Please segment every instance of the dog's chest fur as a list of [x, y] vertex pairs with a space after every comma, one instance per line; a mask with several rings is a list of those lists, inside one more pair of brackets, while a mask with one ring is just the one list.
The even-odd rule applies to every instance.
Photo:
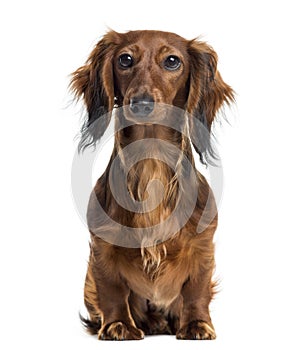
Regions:
[[[118, 145], [120, 145], [118, 151], [121, 161], [121, 165], [127, 177], [127, 187], [130, 196], [140, 210], [136, 212], [129, 212], [129, 220], [126, 224], [129, 226], [140, 229], [136, 235], [140, 246], [143, 266], [144, 270], [148, 277], [152, 280], [156, 279], [160, 272], [161, 266], [166, 260], [167, 252], [166, 243], [168, 239], [172, 238], [172, 232], [177, 233], [176, 225], [177, 215], [172, 215], [177, 202], [180, 188], [178, 183], [182, 165], [183, 149], [185, 144], [181, 133], [173, 130], [167, 126], [153, 125], [136, 125], [126, 131], [122, 131], [117, 134]], [[161, 225], [161, 229], [157, 228]]]
[[134, 199], [142, 203], [142, 209], [143, 213], [138, 213], [133, 216], [133, 227], [152, 228], [149, 233], [143, 235], [141, 245], [141, 251], [143, 262], [144, 271], [153, 279], [158, 271], [162, 262], [166, 257], [166, 248], [165, 243], [160, 243], [159, 236], [152, 227], [165, 221], [171, 214], [175, 199], [177, 188], [174, 188], [174, 174], [170, 168], [162, 161], [155, 159], [147, 159], [137, 163], [133, 168], [133, 176], [134, 180], [129, 190]]

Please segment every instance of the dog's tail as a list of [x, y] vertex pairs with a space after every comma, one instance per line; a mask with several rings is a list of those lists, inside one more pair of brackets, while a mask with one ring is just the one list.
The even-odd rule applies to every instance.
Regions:
[[86, 318], [84, 318], [79, 312], [79, 317], [83, 325], [87, 331], [89, 333], [92, 335], [97, 335], [99, 330], [100, 330], [101, 326], [101, 321], [99, 318], [98, 321], [92, 321]]

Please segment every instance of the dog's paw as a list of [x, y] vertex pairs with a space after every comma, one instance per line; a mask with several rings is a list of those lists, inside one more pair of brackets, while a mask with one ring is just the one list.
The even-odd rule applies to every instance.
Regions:
[[177, 333], [176, 335], [177, 339], [196, 340], [211, 340], [216, 339], [216, 335], [214, 329], [207, 323], [203, 321], [193, 321], [188, 324], [180, 329]]
[[144, 338], [144, 332], [141, 330], [131, 325], [126, 325], [125, 323], [121, 322], [114, 322], [112, 323], [107, 325], [101, 328], [101, 329], [98, 334], [98, 339], [101, 340], [139, 340]]

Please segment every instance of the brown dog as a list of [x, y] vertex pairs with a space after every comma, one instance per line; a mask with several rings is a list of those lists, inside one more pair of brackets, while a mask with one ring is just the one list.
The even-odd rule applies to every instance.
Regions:
[[84, 66], [73, 73], [71, 86], [77, 98], [83, 97], [87, 108], [87, 119], [81, 130], [80, 149], [96, 144], [108, 126], [112, 112], [115, 107], [115, 144], [109, 165], [98, 181], [91, 196], [88, 211], [88, 223], [91, 235], [91, 251], [85, 286], [85, 304], [89, 313], [89, 319], [82, 320], [92, 334], [98, 334], [99, 339], [121, 340], [128, 339], [142, 339], [145, 334], [175, 334], [180, 339], [215, 339], [215, 333], [209, 313], [209, 304], [213, 296], [214, 283], [212, 277], [214, 266], [214, 253], [213, 236], [218, 222], [215, 201], [206, 179], [195, 169], [190, 139], [202, 162], [214, 156], [210, 141], [211, 126], [217, 112], [224, 103], [230, 104], [234, 98], [233, 91], [222, 79], [217, 69], [217, 54], [206, 44], [196, 40], [188, 41], [173, 33], [154, 31], [133, 31], [123, 34], [111, 31], [97, 44]]

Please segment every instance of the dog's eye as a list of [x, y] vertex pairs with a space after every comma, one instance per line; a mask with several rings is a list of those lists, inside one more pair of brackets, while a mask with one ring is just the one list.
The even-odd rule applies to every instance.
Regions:
[[119, 56], [119, 63], [120, 67], [125, 69], [130, 68], [133, 64], [133, 59], [131, 55], [127, 54], [123, 54]]
[[169, 55], [164, 61], [163, 65], [165, 69], [170, 70], [176, 70], [180, 67], [181, 63], [181, 61], [179, 57], [173, 55]]

